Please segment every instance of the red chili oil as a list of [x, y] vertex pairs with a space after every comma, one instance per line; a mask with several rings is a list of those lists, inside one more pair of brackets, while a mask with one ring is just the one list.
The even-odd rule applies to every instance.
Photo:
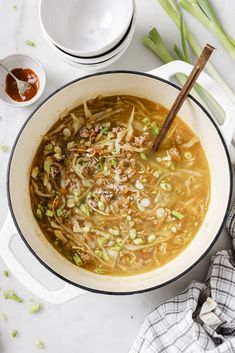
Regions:
[[15, 78], [17, 78], [30, 84], [30, 89], [26, 90], [22, 98], [21, 96], [20, 96], [16, 82], [14, 78], [9, 74], [6, 77], [5, 86], [5, 90], [8, 95], [14, 100], [20, 102], [28, 101], [30, 100], [37, 94], [40, 84], [38, 77], [34, 71], [28, 68], [16, 68], [10, 71], [17, 77]]

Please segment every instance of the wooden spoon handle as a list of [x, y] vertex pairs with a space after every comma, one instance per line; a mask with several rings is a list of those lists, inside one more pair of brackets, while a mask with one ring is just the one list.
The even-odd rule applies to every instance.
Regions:
[[189, 93], [206, 64], [215, 48], [208, 44], [204, 48], [201, 54], [191, 72], [171, 108], [162, 127], [153, 144], [153, 150], [157, 151], [170, 128], [176, 116]]

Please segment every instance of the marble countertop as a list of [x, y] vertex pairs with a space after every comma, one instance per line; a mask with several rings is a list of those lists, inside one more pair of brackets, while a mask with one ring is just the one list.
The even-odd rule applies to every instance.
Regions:
[[[7, 318], [6, 323], [0, 314], [0, 353], [33, 353], [39, 351], [35, 344], [35, 339], [40, 338], [45, 344], [45, 351], [52, 353], [92, 352], [101, 353], [127, 353], [138, 330], [146, 314], [162, 301], [175, 295], [185, 288], [191, 280], [204, 280], [210, 261], [210, 256], [220, 249], [231, 247], [230, 239], [224, 230], [219, 239], [206, 257], [197, 267], [177, 281], [163, 288], [143, 294], [130, 296], [108, 296], [88, 293], [66, 304], [55, 306], [34, 298], [42, 304], [42, 310], [36, 314], [29, 314], [30, 300], [32, 294], [28, 291], [10, 274], [9, 279], [2, 276], [6, 267], [0, 258], [0, 299], [5, 288], [14, 289], [25, 301], [21, 304], [11, 301], [0, 300], [0, 312], [5, 314]], [[45, 41], [39, 28], [38, 11], [38, 0], [0, 0], [0, 58], [15, 52], [28, 53], [38, 58], [44, 66], [47, 74], [47, 85], [44, 97], [63, 84], [80, 76], [88, 73], [72, 67], [58, 59]], [[137, 25], [132, 43], [121, 59], [107, 69], [128, 69], [146, 71], [161, 65], [160, 61], [142, 45], [142, 37], [152, 26], [156, 25], [165, 41], [172, 47], [175, 42], [179, 42], [179, 34], [174, 25], [155, 0], [136, 0], [137, 6]], [[0, 144], [12, 145], [18, 131], [29, 114], [35, 106], [23, 109], [17, 109], [9, 107], [0, 102]], [[234, 71], [234, 65], [219, 43], [216, 42], [212, 35], [187, 14], [186, 18], [201, 43], [211, 42], [218, 49], [213, 56], [213, 61], [231, 87], [235, 90], [234, 76], [230, 74]], [[54, 288], [60, 285], [59, 281], [41, 267], [28, 251], [18, 236], [14, 245], [17, 253], [27, 267], [35, 268], [36, 273]], [[221, 1], [211, 0], [216, 9], [223, 19], [223, 23], [230, 34], [235, 37], [234, 15], [235, 9], [235, 4], [228, 0]], [[0, 152], [0, 227], [2, 227], [7, 214], [7, 203], [5, 187], [6, 171], [9, 153]], [[36, 44], [35, 49], [24, 44], [26, 39], [33, 40]], [[15, 338], [11, 338], [12, 329], [18, 329], [19, 335]]]

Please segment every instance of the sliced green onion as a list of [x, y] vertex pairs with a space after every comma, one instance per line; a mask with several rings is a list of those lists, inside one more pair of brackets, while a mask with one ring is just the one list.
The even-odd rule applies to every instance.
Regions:
[[117, 165], [117, 161], [114, 159], [111, 160], [111, 165], [115, 168]]
[[103, 201], [99, 200], [98, 203], [98, 208], [100, 211], [104, 211], [105, 210], [105, 206]]
[[39, 207], [36, 212], [37, 215], [39, 219], [42, 219], [42, 212]]
[[63, 212], [61, 208], [58, 208], [56, 211], [57, 216], [60, 217], [62, 216]]
[[140, 158], [143, 160], [148, 160], [148, 159], [144, 152], [140, 152]]
[[149, 125], [150, 123], [149, 119], [146, 117], [142, 120], [144, 124]]
[[132, 240], [136, 238], [137, 234], [136, 230], [135, 229], [131, 229], [129, 232], [129, 235]]
[[153, 125], [152, 123], [151, 130], [153, 135], [158, 135], [159, 131], [159, 129], [157, 125], [156, 124], [155, 122]]
[[41, 307], [39, 303], [37, 303], [32, 306], [31, 307], [29, 310], [30, 313], [36, 313], [40, 311]]
[[171, 210], [171, 215], [175, 217], [180, 220], [184, 218], [184, 215], [179, 212], [175, 210], [173, 210], [172, 212]]
[[53, 148], [52, 144], [48, 143], [50, 144], [45, 145], [44, 150], [49, 152], [50, 151], [54, 150], [53, 149]]
[[75, 263], [77, 266], [81, 266], [82, 265], [82, 261], [80, 257], [76, 252], [73, 256], [73, 259]]
[[192, 158], [192, 154], [189, 152], [185, 152], [184, 155], [185, 159], [190, 160]]
[[161, 173], [161, 171], [160, 170], [156, 170], [153, 174], [153, 175], [155, 178], [159, 178]]
[[16, 329], [14, 329], [11, 334], [14, 339], [16, 337], [18, 333]]
[[13, 10], [17, 11], [16, 10], [18, 9], [16, 5], [14, 5], [12, 6]]
[[45, 213], [45, 215], [49, 217], [53, 217], [54, 215], [54, 214], [51, 210], [47, 209]]
[[17, 295], [15, 291], [13, 290], [5, 290], [3, 294], [3, 295], [6, 300], [10, 299], [15, 301], [19, 303], [23, 302], [23, 300], [18, 296]]
[[102, 246], [103, 248], [103, 244], [104, 246], [108, 241], [108, 239], [104, 237], [100, 238], [98, 238], [97, 241], [101, 248]]
[[90, 215], [90, 209], [88, 205], [86, 204], [81, 204], [80, 206], [80, 210], [86, 215], [89, 217]]
[[5, 277], [9, 277], [9, 272], [6, 270], [5, 269], [3, 273]]
[[1, 145], [0, 147], [3, 153], [4, 152], [8, 152], [9, 150], [9, 146], [5, 145]]
[[156, 239], [156, 235], [153, 233], [152, 233], [148, 235], [147, 239], [148, 243], [151, 243], [155, 241]]
[[107, 127], [105, 127], [100, 130], [101, 134], [107, 134], [109, 130], [109, 128]]
[[110, 258], [106, 250], [104, 249], [102, 249], [102, 256], [104, 261], [109, 262], [110, 260]]
[[35, 342], [36, 347], [40, 349], [43, 349], [45, 345], [44, 344], [40, 339], [36, 339]]
[[25, 44], [32, 47], [36, 47], [36, 44], [31, 40], [25, 40]]
[[80, 190], [78, 188], [74, 188], [73, 191], [73, 195], [76, 196], [80, 196]]
[[100, 266], [101, 267], [98, 267], [93, 271], [98, 274], [103, 274], [105, 272], [104, 268]]
[[161, 188], [166, 191], [171, 191], [171, 189], [172, 189], [170, 184], [165, 182], [161, 182], [160, 185]]

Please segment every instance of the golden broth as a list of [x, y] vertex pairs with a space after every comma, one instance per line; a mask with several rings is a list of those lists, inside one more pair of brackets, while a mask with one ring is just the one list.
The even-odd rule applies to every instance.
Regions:
[[168, 110], [161, 105], [139, 97], [123, 95], [124, 96], [97, 97], [77, 107], [61, 118], [45, 135], [39, 147], [33, 162], [30, 181], [30, 189], [33, 213], [43, 233], [54, 247], [63, 255], [79, 267], [101, 274], [114, 275], [132, 275], [152, 270], [168, 262], [179, 254], [188, 245], [199, 229], [207, 211], [210, 198], [210, 174], [207, 160], [199, 139], [193, 132], [180, 118], [176, 119], [158, 153], [151, 151], [151, 146], [167, 114]]

